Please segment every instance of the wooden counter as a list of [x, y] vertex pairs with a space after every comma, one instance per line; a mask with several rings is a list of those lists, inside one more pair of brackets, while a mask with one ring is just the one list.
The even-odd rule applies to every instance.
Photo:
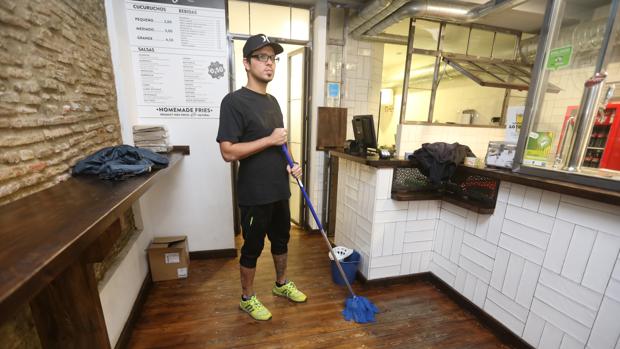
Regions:
[[[506, 169], [498, 169], [488, 168], [480, 169], [461, 165], [458, 170], [470, 174], [483, 176], [551, 191], [616, 205], [620, 205], [620, 192], [571, 183], [555, 179], [551, 179], [522, 174]], [[400, 158], [392, 159], [380, 159], [377, 157], [362, 157], [348, 154], [338, 151], [329, 151], [332, 156], [343, 158], [370, 166], [380, 168], [414, 168], [418, 166], [414, 162]]]

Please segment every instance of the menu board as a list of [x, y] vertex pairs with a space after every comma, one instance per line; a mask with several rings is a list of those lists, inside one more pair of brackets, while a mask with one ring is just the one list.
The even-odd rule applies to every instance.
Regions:
[[229, 90], [228, 68], [228, 51], [226, 38], [224, 0], [164, 0], [132, 1], [126, 0], [126, 7], [129, 41], [131, 52], [137, 102], [138, 116], [144, 118], [218, 118], [220, 102]]

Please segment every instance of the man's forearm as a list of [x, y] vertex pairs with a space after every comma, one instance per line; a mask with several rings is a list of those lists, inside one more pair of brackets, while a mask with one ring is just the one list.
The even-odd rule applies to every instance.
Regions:
[[222, 142], [220, 145], [220, 149], [224, 160], [228, 162], [240, 160], [259, 152], [273, 145], [269, 137], [264, 137], [254, 141], [246, 142], [235, 143], [227, 142]]

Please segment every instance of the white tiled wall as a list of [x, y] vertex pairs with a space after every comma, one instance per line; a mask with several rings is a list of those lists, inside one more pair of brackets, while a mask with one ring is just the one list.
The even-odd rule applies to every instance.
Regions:
[[535, 347], [546, 348], [616, 348], [620, 334], [620, 322], [616, 319], [620, 311], [620, 284], [615, 277], [620, 276], [618, 257], [620, 249], [620, 218], [617, 207], [510, 183], [502, 182], [496, 210], [493, 215], [479, 215], [442, 201], [433, 257], [430, 270]]
[[338, 196], [335, 233], [335, 244], [351, 247], [361, 254], [362, 258], [359, 270], [368, 279], [374, 279], [428, 271], [436, 225], [439, 214], [439, 201], [406, 202], [390, 200], [393, 169], [380, 169], [341, 159], [338, 176]]
[[396, 142], [398, 155], [403, 156], [405, 152], [412, 152], [421, 147], [423, 143], [443, 142], [450, 143], [457, 142], [461, 144], [468, 145], [477, 157], [484, 158], [486, 154], [487, 146], [489, 141], [503, 141], [505, 136], [505, 130], [501, 128], [465, 127], [457, 126], [417, 125], [404, 125], [400, 124], [397, 129], [397, 138]]
[[350, 245], [364, 250], [362, 271], [368, 280], [431, 271], [529, 343], [538, 348], [620, 348], [620, 210], [615, 206], [502, 181], [495, 211], [492, 215], [478, 214], [446, 202], [436, 201], [397, 202], [389, 199], [392, 170], [373, 168], [348, 161], [341, 161], [336, 239], [338, 244]]

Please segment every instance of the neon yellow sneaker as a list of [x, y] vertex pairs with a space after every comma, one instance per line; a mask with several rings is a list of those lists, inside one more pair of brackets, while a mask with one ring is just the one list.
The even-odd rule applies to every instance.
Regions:
[[257, 299], [254, 294], [251, 298], [246, 301], [241, 300], [239, 305], [240, 309], [246, 312], [253, 318], [257, 320], [263, 321], [271, 319], [272, 315], [266, 307]]
[[272, 290], [273, 294], [278, 296], [285, 297], [292, 301], [297, 302], [304, 302], [307, 300], [307, 296], [305, 294], [298, 290], [294, 283], [292, 281], [288, 281], [287, 283], [280, 287], [275, 284]]

